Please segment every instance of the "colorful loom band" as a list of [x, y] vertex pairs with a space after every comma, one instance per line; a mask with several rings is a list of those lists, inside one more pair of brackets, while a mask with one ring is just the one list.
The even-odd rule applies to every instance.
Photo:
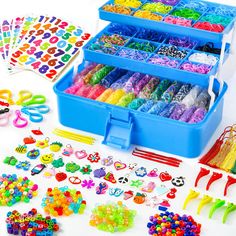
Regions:
[[142, 4], [143, 3], [139, 0], [115, 0], [114, 2], [115, 4], [129, 7], [136, 8], [140, 7]]
[[138, 83], [144, 76], [145, 75], [137, 72], [133, 74], [126, 83], [124, 87], [125, 92], [127, 93], [134, 92], [134, 89]]
[[108, 32], [117, 34], [125, 36], [133, 36], [136, 32], [137, 31], [135, 27], [131, 26], [123, 25], [121, 24], [111, 23], [108, 28]]
[[157, 53], [157, 54], [161, 55], [168, 56], [179, 59], [183, 59], [187, 56], [188, 52], [188, 51], [184, 49], [180, 49], [177, 47], [172, 45], [168, 46], [164, 45], [160, 47]]
[[180, 69], [192, 72], [203, 74], [207, 74], [211, 71], [212, 67], [212, 66], [207, 65], [203, 64], [194, 64], [190, 62], [184, 62], [180, 67]]
[[93, 43], [87, 48], [92, 51], [99, 52], [107, 54], [114, 55], [119, 49], [120, 48], [116, 46], [108, 43], [102, 44], [98, 42], [94, 42], [96, 43]]
[[110, 66], [105, 66], [102, 68], [93, 75], [89, 82], [92, 85], [98, 84], [100, 81], [114, 69], [114, 67]]
[[141, 98], [137, 98], [133, 100], [128, 106], [128, 108], [132, 109], [133, 110], [138, 110], [138, 108], [142, 106], [146, 101], [146, 100]]
[[179, 9], [175, 9], [171, 14], [171, 15], [179, 17], [182, 17], [187, 19], [198, 20], [200, 18], [201, 14], [201, 13], [193, 9], [187, 8], [177, 8]]
[[84, 80], [80, 79], [79, 82], [77, 79], [77, 82], [73, 85], [65, 90], [65, 93], [72, 94], [76, 94], [81, 87], [85, 85], [85, 84]]
[[173, 112], [175, 108], [177, 103], [173, 102], [169, 103], [163, 110], [163, 111], [160, 112], [159, 115], [160, 116], [164, 117], [169, 118], [170, 116]]
[[190, 119], [188, 123], [194, 124], [192, 123], [198, 123], [203, 120], [207, 112], [205, 108], [199, 107], [201, 108], [196, 109], [196, 110]]
[[104, 101], [109, 104], [111, 104], [116, 105], [119, 101], [121, 98], [121, 97], [125, 95], [125, 91], [123, 89], [119, 89], [115, 91], [106, 99], [108, 100]]
[[76, 95], [79, 96], [83, 97], [87, 97], [90, 92], [91, 88], [92, 90], [92, 85], [87, 84], [87, 85], [82, 86], [77, 92]]
[[206, 22], [208, 22], [212, 24], [219, 24], [224, 26], [225, 28], [232, 20], [232, 18], [231, 17], [216, 15], [210, 14], [208, 14], [204, 16], [201, 19], [201, 21]]
[[102, 79], [100, 83], [101, 85], [107, 88], [109, 88], [111, 85], [112, 84], [121, 77], [127, 73], [127, 70], [122, 69], [118, 68], [115, 68], [114, 70], [110, 72], [107, 76]]
[[182, 25], [180, 26], [191, 27], [192, 25], [192, 20], [179, 17], [167, 16], [166, 16], [164, 20], [164, 22], [171, 24]]
[[186, 96], [190, 91], [192, 89], [192, 85], [190, 84], [186, 84], [182, 85], [177, 94], [174, 96], [173, 101], [177, 102], [181, 102]]
[[176, 95], [182, 85], [183, 84], [177, 81], [174, 81], [172, 85], [162, 94], [161, 99], [166, 102], [169, 103], [170, 103], [175, 95], [175, 93]]
[[178, 4], [180, 0], [150, 0], [153, 2], [160, 2], [164, 4], [174, 6]]
[[198, 96], [196, 99], [195, 104], [197, 107], [201, 107], [206, 109], [210, 100], [211, 97], [210, 96], [207, 90], [203, 90]]
[[140, 92], [150, 80], [151, 78], [151, 76], [149, 75], [145, 75], [136, 85], [134, 88], [134, 93], [137, 97]]
[[169, 67], [176, 68], [177, 68], [180, 62], [178, 60], [172, 59], [169, 58], [165, 56], [166, 57], [161, 57], [156, 54], [152, 56], [148, 59], [148, 62], [152, 64], [156, 64]]
[[224, 31], [224, 26], [219, 24], [212, 24], [208, 22], [197, 22], [193, 27], [195, 28], [209, 31], [216, 32], [220, 33]]
[[159, 78], [153, 77], [152, 77], [148, 83], [144, 86], [142, 90], [139, 94], [139, 96], [140, 98], [149, 99], [152, 93], [155, 89], [159, 82]]
[[165, 4], [158, 2], [160, 3], [148, 3], [144, 4], [141, 8], [142, 10], [146, 10], [151, 12], [156, 13], [166, 14], [170, 12], [173, 8], [173, 7], [169, 5], [165, 5]]
[[147, 100], [145, 103], [138, 108], [138, 111], [144, 112], [148, 112], [154, 104], [155, 102], [152, 100]]
[[128, 39], [118, 34], [113, 34], [111, 35], [102, 35], [99, 39], [100, 42], [104, 43], [113, 44], [119, 46], [123, 46], [128, 40]]
[[110, 4], [106, 5], [103, 8], [104, 11], [116, 13], [126, 15], [130, 15], [132, 14], [132, 10], [128, 7], [119, 5], [115, 5]]
[[159, 43], [164, 41], [164, 40], [166, 36], [162, 33], [158, 32], [154, 30], [142, 28], [140, 28], [135, 36], [135, 38], [149, 40], [147, 41], [159, 42]]
[[163, 111], [168, 104], [167, 103], [162, 101], [158, 101], [158, 102], [154, 104], [148, 112], [149, 114], [158, 115], [159, 115], [159, 113]]
[[114, 90], [123, 88], [128, 80], [129, 80], [130, 76], [131, 78], [135, 72], [129, 71], [127, 73], [120, 78], [114, 83], [109, 87], [113, 89], [114, 89]]
[[93, 86], [90, 91], [88, 95], [87, 94], [87, 98], [89, 98], [94, 100], [100, 96], [106, 89], [106, 88], [99, 84], [98, 84], [94, 86]]
[[189, 37], [177, 37], [171, 36], [167, 42], [167, 43], [178, 47], [182, 47], [191, 49], [195, 47], [194, 46], [198, 43], [196, 41], [192, 41]]
[[137, 50], [139, 50], [151, 53], [155, 51], [156, 50], [156, 46], [152, 44], [149, 42], [138, 42], [132, 41], [134, 42], [130, 42], [126, 47]]
[[159, 15], [155, 14], [145, 10], [140, 10], [136, 11], [133, 15], [134, 17], [143, 18], [156, 21], [162, 21], [163, 17]]
[[187, 3], [182, 5], [182, 7], [186, 8], [193, 9], [203, 12], [207, 11], [208, 7], [206, 3], [197, 1], [191, 1]]
[[186, 97], [182, 100], [182, 102], [187, 108], [190, 107], [195, 104], [195, 102], [199, 94], [201, 93], [202, 89], [200, 86], [196, 85], [190, 90], [190, 91]]
[[126, 94], [122, 97], [120, 99], [118, 103], [116, 104], [117, 106], [126, 107], [135, 99], [135, 95], [133, 93], [129, 93], [127, 94]]
[[155, 101], [160, 100], [160, 99], [162, 95], [167, 89], [171, 84], [171, 81], [167, 80], [162, 80], [152, 94], [151, 93], [150, 99], [151, 99]]
[[87, 74], [83, 77], [83, 79], [86, 84], [89, 83], [90, 80], [94, 74], [102, 68], [105, 66], [101, 64], [99, 64]]
[[194, 106], [191, 107], [185, 110], [183, 114], [181, 116], [179, 120], [183, 122], [187, 122], [189, 121], [196, 110], [197, 108]]
[[134, 60], [142, 61], [146, 59], [147, 57], [148, 59], [149, 54], [143, 51], [136, 50], [127, 48], [122, 48], [119, 52], [118, 50], [117, 56], [118, 56]]
[[113, 89], [109, 88], [105, 90], [96, 100], [101, 102], [105, 102], [114, 91]]
[[192, 62], [195, 62], [204, 64], [213, 66], [218, 62], [218, 58], [212, 55], [204, 53], [193, 53], [193, 54], [189, 56], [188, 60]]
[[85, 76], [99, 64], [96, 63], [89, 63], [83, 70], [76, 75], [74, 79], [74, 83], [76, 83], [76, 82], [81, 80]]
[[170, 114], [170, 118], [175, 120], [179, 120], [182, 115], [185, 111], [186, 110], [186, 106], [183, 104], [176, 104], [176, 105], [171, 115]]
[[236, 13], [236, 12], [235, 8], [232, 8], [220, 6], [220, 7], [219, 6], [215, 7], [211, 8], [212, 9], [208, 12], [218, 15], [226, 16], [235, 17]]

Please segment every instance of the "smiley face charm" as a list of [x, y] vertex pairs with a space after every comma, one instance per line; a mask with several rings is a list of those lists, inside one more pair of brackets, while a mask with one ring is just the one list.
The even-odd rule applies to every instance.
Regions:
[[53, 158], [54, 154], [50, 153], [52, 154], [47, 154], [43, 155], [40, 157], [40, 161], [44, 164], [49, 164], [53, 162]]

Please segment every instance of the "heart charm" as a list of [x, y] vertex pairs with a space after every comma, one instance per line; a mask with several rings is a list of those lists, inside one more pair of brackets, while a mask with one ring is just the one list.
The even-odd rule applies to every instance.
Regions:
[[126, 164], [119, 161], [116, 161], [114, 164], [115, 169], [118, 171], [118, 170], [122, 170], [126, 168], [128, 166]]
[[60, 182], [64, 181], [67, 177], [67, 175], [65, 173], [61, 172], [59, 174], [58, 172], [55, 176], [55, 177], [58, 182]]
[[87, 157], [87, 154], [85, 150], [80, 150], [82, 151], [77, 151], [76, 150], [75, 155], [77, 159], [82, 159]]
[[169, 181], [173, 178], [172, 177], [168, 172], [161, 172], [159, 175], [159, 177], [162, 182]]
[[32, 137], [30, 136], [23, 139], [24, 144], [33, 144], [37, 141]]

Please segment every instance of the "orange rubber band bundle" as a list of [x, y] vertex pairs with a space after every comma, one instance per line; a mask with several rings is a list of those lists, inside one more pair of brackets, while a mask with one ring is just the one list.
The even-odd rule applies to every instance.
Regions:
[[132, 10], [128, 7], [119, 5], [115, 5], [109, 4], [110, 5], [105, 5], [103, 8], [104, 12], [105, 11], [121, 14], [126, 15], [130, 15], [132, 14]]

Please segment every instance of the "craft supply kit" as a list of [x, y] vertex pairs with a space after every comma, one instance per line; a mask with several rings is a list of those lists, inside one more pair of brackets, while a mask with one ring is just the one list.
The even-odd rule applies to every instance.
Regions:
[[[66, 74], [53, 88], [58, 97], [59, 120], [63, 125], [105, 136], [103, 144], [127, 150], [131, 144], [135, 144], [152, 148], [162, 151], [191, 158], [199, 156], [203, 151], [209, 140], [221, 121], [225, 94], [228, 85], [223, 81], [221, 74], [222, 67], [229, 55], [235, 34], [234, 25], [235, 15], [235, 8], [218, 4], [206, 2], [186, 1], [182, 0], [169, 2], [135, 1], [112, 1], [106, 4], [99, 9], [101, 19], [112, 22], [92, 39], [83, 47], [84, 55], [83, 63]], [[164, 19], [169, 17], [177, 18], [181, 21], [190, 20], [192, 25], [185, 25], [173, 24]], [[141, 11], [146, 11], [151, 14], [160, 15], [163, 20], [146, 19], [147, 14], [136, 15]], [[130, 8], [130, 12], [123, 14], [122, 8]], [[211, 25], [210, 29], [206, 28], [209, 23]], [[206, 27], [200, 28], [203, 23]]]

